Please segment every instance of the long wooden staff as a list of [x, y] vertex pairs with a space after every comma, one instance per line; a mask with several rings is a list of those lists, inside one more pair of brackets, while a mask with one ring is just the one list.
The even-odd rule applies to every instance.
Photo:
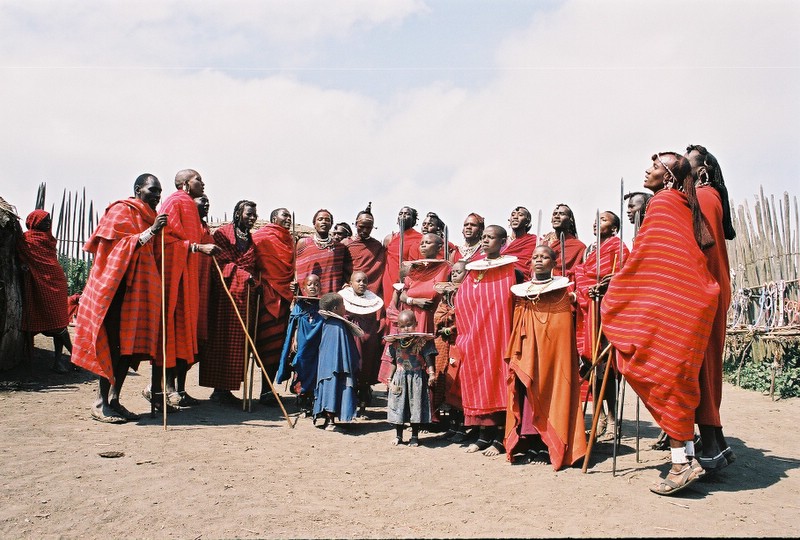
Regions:
[[[247, 410], [247, 401], [248, 375], [250, 358], [249, 349], [249, 344], [245, 338], [244, 349], [244, 371], [243, 378], [244, 398], [242, 401], [242, 408], [243, 412]], [[250, 324], [250, 288], [249, 283], [246, 286], [246, 304], [245, 325], [249, 330]]]
[[[167, 428], [167, 411], [166, 372], [167, 351], [166, 342], [166, 333], [167, 329], [166, 312], [165, 275], [165, 235], [162, 229], [161, 234], [161, 291], [162, 325], [162, 379], [161, 383], [162, 395], [163, 427], [166, 432]], [[151, 402], [153, 396], [151, 394]]]
[[[592, 361], [595, 370], [599, 370], [599, 364], [596, 355], [600, 340], [600, 331], [598, 327], [600, 319], [600, 301], [596, 298], [592, 298], [591, 308], [592, 312], [591, 342], [593, 354]], [[599, 207], [596, 211], [595, 232], [596, 284], [597, 290], [599, 291], [601, 277], [600, 276], [600, 246], [601, 242], [600, 229], [600, 214]], [[592, 385], [593, 399], [597, 399], [597, 374], [592, 380]], [[603, 395], [598, 398], [602, 401]]]
[[[249, 356], [248, 360], [250, 368], [249, 373], [250, 378], [248, 396], [248, 412], [252, 412], [252, 401], [254, 378], [254, 363], [251, 356]], [[253, 339], [257, 342], [258, 325], [261, 299], [261, 294], [259, 293], [256, 298], [255, 327], [253, 333]]]
[[239, 321], [245, 333], [245, 335], [252, 348], [255, 357], [265, 378], [279, 405], [290, 428], [294, 427], [275, 387], [267, 374], [265, 367], [258, 353], [252, 338], [249, 333], [236, 303], [231, 293], [224, 280], [224, 276], [215, 256], [211, 256], [213, 260], [221, 281], [222, 286], [230, 300]]
[[[595, 408], [587, 449], [582, 469], [583, 474], [587, 472], [592, 449], [596, 436], [597, 426], [599, 419], [599, 415], [602, 408], [602, 399], [598, 399]], [[608, 377], [610, 370], [608, 365], [607, 366], [603, 378], [600, 391], [600, 395], [603, 396], [607, 385]]]

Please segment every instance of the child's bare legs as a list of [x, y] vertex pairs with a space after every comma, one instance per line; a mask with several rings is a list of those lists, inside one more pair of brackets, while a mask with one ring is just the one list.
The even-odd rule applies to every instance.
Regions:
[[418, 436], [420, 428], [420, 424], [416, 423], [411, 423], [412, 434], [408, 444], [409, 447], [415, 447], [419, 446]]
[[394, 447], [403, 443], [403, 438], [404, 424], [395, 424], [396, 434], [391, 443]]

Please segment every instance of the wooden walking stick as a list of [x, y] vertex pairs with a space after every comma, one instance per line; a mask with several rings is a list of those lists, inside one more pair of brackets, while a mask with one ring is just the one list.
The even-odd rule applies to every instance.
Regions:
[[[596, 433], [600, 410], [602, 407], [602, 399], [599, 399], [596, 405], [589, 437], [586, 455], [584, 459], [582, 470], [583, 474], [587, 472], [592, 449], [596, 437]], [[600, 396], [604, 395], [610, 370], [607, 365], [603, 378], [600, 391]]]
[[213, 260], [221, 281], [222, 286], [230, 300], [239, 321], [245, 333], [246, 338], [252, 348], [255, 357], [265, 378], [269, 384], [270, 388], [278, 403], [290, 428], [294, 427], [284, 406], [273, 384], [268, 375], [264, 365], [258, 353], [252, 338], [249, 333], [237, 305], [224, 280], [224, 276], [215, 256], [211, 256]]
[[[162, 329], [162, 379], [161, 383], [162, 395], [163, 427], [166, 432], [167, 428], [167, 403], [166, 380], [166, 357], [167, 353], [166, 340], [166, 330], [167, 326], [166, 317], [165, 273], [165, 237], [163, 229], [161, 235], [161, 295]], [[155, 406], [152, 403], [153, 399], [151, 387], [151, 408]]]
[[[255, 362], [253, 362], [252, 356], [248, 356], [248, 360], [250, 368], [249, 373], [250, 381], [249, 381], [248, 404], [247, 412], [252, 412], [252, 401], [254, 378], [254, 366]], [[253, 332], [253, 338], [256, 343], [257, 341], [258, 326], [261, 296], [259, 292], [256, 299], [255, 326]]]
[[[245, 338], [244, 349], [244, 365], [243, 382], [244, 398], [242, 401], [242, 408], [243, 412], [247, 410], [247, 402], [248, 398], [247, 394], [248, 382], [248, 365], [250, 360], [249, 349], [248, 350], [249, 344]], [[248, 282], [246, 285], [246, 304], [245, 327], [249, 329], [250, 327], [250, 286]]]

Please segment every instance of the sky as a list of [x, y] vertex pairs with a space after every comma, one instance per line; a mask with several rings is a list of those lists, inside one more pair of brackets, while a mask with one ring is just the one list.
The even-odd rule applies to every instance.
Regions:
[[0, 1], [0, 195], [26, 215], [34, 207], [37, 184], [47, 182], [47, 208], [59, 204], [62, 191], [84, 189], [98, 207], [131, 195], [134, 178], [145, 171], [157, 175], [169, 195], [177, 170], [194, 167], [204, 178], [213, 216], [222, 219], [241, 198], [255, 201], [263, 218], [275, 207], [289, 207], [298, 222], [309, 224], [317, 208], [332, 210], [335, 221], [351, 221], [371, 201], [379, 239], [392, 230], [401, 205], [438, 213], [449, 226], [451, 241], [459, 241], [464, 216], [477, 211], [490, 223], [506, 225], [511, 209], [523, 204], [536, 216], [542, 210], [542, 233], [550, 230], [549, 217], [557, 202], [572, 206], [581, 238], [588, 241], [596, 209], [619, 211], [621, 182], [625, 191], [639, 190], [654, 151], [683, 151], [688, 144], [704, 144], [719, 160], [734, 204], [752, 199], [762, 185], [766, 195], [798, 194], [798, 175], [791, 160], [800, 154], [800, 2], [786, 0], [668, 1], [375, 0], [75, 1]]

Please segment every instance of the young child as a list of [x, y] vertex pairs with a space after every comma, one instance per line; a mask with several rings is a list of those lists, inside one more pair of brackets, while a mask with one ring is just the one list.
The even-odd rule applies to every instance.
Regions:
[[312, 410], [317, 373], [319, 349], [323, 319], [319, 312], [319, 303], [320, 281], [317, 275], [309, 273], [301, 287], [302, 296], [295, 297], [295, 303], [290, 313], [288, 327], [276, 379], [279, 384], [292, 378], [291, 391], [297, 395], [297, 404], [304, 416], [309, 416]]
[[399, 315], [397, 320], [398, 334], [393, 335], [388, 348], [393, 364], [393, 370], [390, 377], [388, 397], [387, 416], [388, 422], [395, 425], [396, 435], [391, 444], [396, 446], [403, 442], [404, 422], [411, 422], [412, 434], [408, 445], [413, 448], [419, 445], [418, 436], [421, 423], [429, 423], [431, 419], [429, 396], [429, 387], [434, 381], [436, 348], [431, 338], [423, 335], [414, 335], [417, 327], [417, 322], [414, 312], [410, 310], [404, 310]]
[[359, 326], [365, 334], [356, 342], [361, 360], [358, 375], [359, 415], [364, 415], [366, 406], [371, 403], [372, 395], [371, 386], [378, 382], [377, 377], [383, 351], [382, 341], [385, 328], [380, 313], [383, 307], [383, 299], [368, 289], [369, 284], [367, 274], [361, 271], [357, 271], [352, 274], [349, 284], [339, 292], [343, 298], [348, 320]]
[[320, 416], [324, 417], [323, 428], [330, 431], [335, 429], [335, 418], [345, 422], [351, 421], [356, 414], [357, 402], [357, 367], [360, 361], [355, 339], [364, 334], [361, 330], [344, 318], [346, 314], [343, 297], [337, 293], [327, 293], [319, 301], [320, 314], [324, 319], [319, 349], [317, 376], [313, 413], [315, 421]]

